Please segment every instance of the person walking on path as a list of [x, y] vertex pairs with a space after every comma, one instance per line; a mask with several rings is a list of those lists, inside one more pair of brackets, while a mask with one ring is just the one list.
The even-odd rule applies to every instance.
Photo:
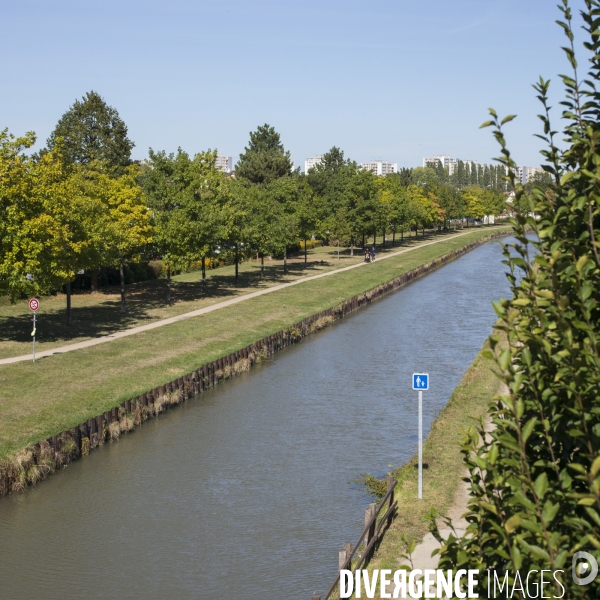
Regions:
[[375, 261], [376, 253], [376, 249], [374, 245], [373, 246], [371, 250], [371, 260], [372, 262]]

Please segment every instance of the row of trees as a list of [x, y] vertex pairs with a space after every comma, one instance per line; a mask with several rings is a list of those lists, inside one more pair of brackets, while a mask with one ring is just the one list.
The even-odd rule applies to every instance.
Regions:
[[441, 162], [427, 163], [427, 168], [433, 170], [438, 181], [442, 183], [446, 183], [456, 188], [462, 188], [473, 185], [478, 185], [485, 188], [491, 188], [503, 192], [509, 191], [510, 186], [506, 178], [506, 168], [502, 165], [489, 165], [475, 164], [471, 161], [463, 161], [459, 160], [457, 165], [452, 174], [449, 174], [449, 168], [442, 166]]
[[5, 129], [0, 135], [0, 292], [14, 299], [26, 294], [43, 294], [65, 286], [67, 294], [67, 317], [70, 324], [70, 283], [82, 269], [91, 272], [93, 289], [99, 267], [118, 266], [121, 274], [121, 311], [126, 312], [124, 268], [127, 262], [161, 257], [166, 265], [170, 301], [170, 274], [198, 260], [203, 267], [218, 247], [227, 248], [237, 266], [241, 256], [251, 254], [266, 256], [287, 256], [289, 248], [314, 236], [341, 245], [363, 245], [370, 235], [401, 237], [409, 228], [442, 227], [452, 220], [502, 213], [505, 196], [492, 188], [473, 185], [459, 189], [441, 180], [432, 169], [416, 168], [382, 178], [362, 169], [335, 147], [324, 155], [323, 161], [305, 175], [295, 171], [278, 133], [268, 124], [257, 128], [236, 167], [236, 177], [230, 177], [216, 168], [216, 151], [201, 152], [192, 156], [180, 149], [172, 154], [150, 149], [148, 159], [136, 164], [131, 159], [132, 142], [127, 136], [127, 128], [115, 109], [108, 106], [96, 92], [90, 92], [63, 115], [42, 152], [27, 153], [36, 141], [33, 133], [17, 139]]

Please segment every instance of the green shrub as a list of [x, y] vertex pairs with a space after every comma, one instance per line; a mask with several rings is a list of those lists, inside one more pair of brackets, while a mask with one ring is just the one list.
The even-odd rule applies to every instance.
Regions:
[[[516, 205], [526, 206], [512, 221], [517, 244], [504, 249], [513, 296], [494, 305], [501, 322], [496, 328], [507, 335], [509, 347], [498, 354], [497, 367], [508, 391], [495, 398], [488, 411], [495, 430], [486, 435], [482, 426], [469, 432], [462, 448], [468, 468], [471, 494], [467, 517], [469, 524], [465, 537], [448, 539], [440, 550], [440, 569], [479, 569], [484, 582], [480, 592], [487, 590], [486, 569], [508, 574], [511, 590], [516, 574], [545, 569], [557, 572], [565, 592], [547, 573], [546, 597], [598, 599], [600, 595], [600, 577], [588, 585], [576, 585], [571, 576], [573, 554], [584, 550], [600, 562], [600, 353], [600, 267], [599, 248], [600, 148], [600, 92], [595, 91], [600, 79], [600, 1], [586, 0], [584, 19], [591, 66], [585, 83], [578, 83], [568, 0], [562, 0], [563, 27], [568, 39], [566, 52], [576, 75], [562, 78], [566, 88], [566, 150], [557, 149], [549, 119], [548, 96], [549, 82], [542, 79], [534, 86], [543, 105], [544, 139], [547, 143], [545, 171], [553, 176], [553, 185], [545, 190], [540, 186], [525, 198], [522, 186], [516, 185]], [[495, 125], [494, 135], [502, 148], [500, 161], [512, 170], [516, 166], [506, 147], [502, 126], [511, 116], [501, 121], [491, 109], [492, 120], [483, 125]], [[537, 235], [533, 242], [525, 236], [529, 228]]]

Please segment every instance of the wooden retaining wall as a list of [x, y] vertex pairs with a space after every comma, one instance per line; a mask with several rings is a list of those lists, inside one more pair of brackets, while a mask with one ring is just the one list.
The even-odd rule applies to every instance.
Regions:
[[123, 402], [110, 410], [91, 418], [75, 427], [41, 441], [15, 454], [11, 459], [0, 465], [0, 497], [14, 491], [21, 491], [75, 459], [87, 454], [100, 445], [140, 426], [145, 420], [215, 386], [221, 381], [247, 370], [253, 365], [264, 360], [275, 353], [299, 341], [304, 337], [355, 311], [388, 293], [401, 287], [453, 260], [495, 237], [505, 237], [507, 232], [495, 232], [399, 276], [368, 291], [354, 296], [338, 305], [308, 317], [290, 327], [263, 338], [243, 348], [201, 366], [192, 372]]

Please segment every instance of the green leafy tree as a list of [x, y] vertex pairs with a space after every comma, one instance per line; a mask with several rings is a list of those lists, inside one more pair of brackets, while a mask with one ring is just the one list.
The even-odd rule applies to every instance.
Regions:
[[67, 323], [71, 324], [71, 306], [70, 283], [79, 269], [87, 267], [93, 260], [98, 218], [97, 205], [79, 194], [73, 184], [73, 179], [62, 158], [59, 146], [39, 156], [24, 154], [35, 142], [35, 135], [31, 133], [17, 139], [5, 130], [0, 134], [0, 290], [14, 301], [21, 295], [47, 294], [65, 285], [67, 289]]
[[435, 184], [439, 183], [439, 179], [438, 175], [435, 170], [429, 167], [417, 167], [412, 170], [412, 174], [411, 183], [423, 187], [427, 185]]
[[[488, 570], [507, 574], [509, 589], [518, 586], [516, 574], [547, 570], [555, 575], [545, 589], [545, 596], [592, 600], [600, 597], [600, 578], [579, 586], [572, 578], [571, 563], [577, 551], [587, 552], [600, 562], [600, 367], [598, 329], [600, 318], [600, 260], [597, 233], [600, 228], [600, 178], [598, 174], [600, 126], [597, 116], [600, 110], [600, 1], [586, 0], [582, 15], [591, 65], [583, 83], [578, 78], [571, 23], [572, 17], [567, 0], [558, 5], [564, 17], [559, 23], [567, 35], [566, 53], [575, 74], [562, 77], [566, 88], [564, 150], [558, 149], [549, 116], [548, 96], [549, 82], [540, 78], [535, 88], [542, 105], [545, 171], [553, 177], [550, 193], [540, 187], [532, 189], [527, 210], [518, 213], [512, 224], [517, 243], [504, 249], [513, 296], [494, 304], [500, 321], [491, 343], [506, 390], [494, 398], [488, 413], [495, 428], [486, 434], [482, 425], [465, 439], [463, 450], [469, 473], [471, 497], [466, 517], [469, 524], [465, 535], [442, 541], [439, 569], [478, 569], [483, 574], [481, 592], [487, 589]], [[501, 164], [513, 170], [516, 166], [506, 146], [502, 125], [514, 117], [501, 120], [491, 111], [492, 119], [483, 126], [494, 126], [494, 135], [501, 146]], [[515, 185], [514, 172], [511, 181], [518, 199], [525, 194], [522, 185]], [[506, 345], [499, 344], [500, 335], [506, 338]]]
[[405, 187], [413, 183], [412, 176], [412, 169], [406, 168], [401, 168], [397, 175], [400, 180], [401, 185]]
[[438, 198], [440, 206], [444, 211], [444, 220], [456, 220], [464, 218], [466, 209], [464, 197], [460, 192], [452, 186], [448, 185], [439, 187]]
[[393, 244], [395, 244], [396, 235], [399, 231], [403, 239], [403, 234], [411, 222], [409, 206], [409, 199], [406, 193], [406, 187], [402, 185], [401, 178], [395, 174], [387, 176], [383, 179], [384, 185], [384, 189], [391, 194], [390, 227], [393, 234]]
[[297, 239], [296, 224], [293, 212], [289, 210], [290, 196], [294, 194], [294, 190], [287, 186], [282, 186], [280, 182], [273, 182], [266, 186], [253, 186], [246, 188], [246, 200], [248, 208], [247, 219], [247, 225], [244, 231], [244, 243], [252, 251], [258, 253], [261, 260], [261, 277], [264, 277], [264, 256], [283, 255], [287, 252], [287, 247]]
[[47, 141], [48, 148], [53, 149], [61, 139], [61, 154], [67, 163], [88, 166], [101, 163], [113, 176], [120, 176], [131, 163], [131, 151], [135, 144], [127, 137], [127, 127], [114, 107], [109, 106], [97, 92], [91, 91], [84, 96], [81, 101], [77, 100], [60, 119]]
[[152, 240], [151, 214], [146, 197], [137, 182], [139, 175], [136, 165], [129, 167], [124, 174], [116, 178], [105, 172], [98, 165], [92, 164], [90, 169], [79, 169], [76, 175], [76, 192], [86, 198], [97, 208], [96, 226], [101, 235], [94, 253], [98, 256], [98, 262], [103, 265], [114, 265], [119, 267], [121, 286], [121, 313], [127, 313], [125, 289], [125, 265], [127, 261], [139, 261], [142, 257], [142, 252]]
[[236, 176], [245, 179], [254, 184], [261, 184], [268, 183], [278, 178], [291, 174], [293, 166], [291, 160], [289, 151], [285, 151], [279, 135], [272, 126], [267, 124], [258, 127], [256, 131], [250, 133], [250, 141], [236, 166]]
[[156, 152], [150, 149], [148, 162], [141, 167], [140, 182], [148, 200], [148, 205], [151, 210], [154, 228], [153, 243], [167, 268], [167, 302], [171, 303], [171, 275], [174, 270], [185, 268], [189, 263], [191, 251], [189, 243], [188, 225], [186, 211], [187, 205], [194, 192], [190, 190], [194, 181], [191, 158], [179, 148], [176, 155], [167, 154], [163, 151]]
[[482, 219], [486, 214], [486, 205], [484, 199], [484, 190], [478, 186], [472, 185], [461, 191], [466, 205], [465, 216], [474, 220]]

